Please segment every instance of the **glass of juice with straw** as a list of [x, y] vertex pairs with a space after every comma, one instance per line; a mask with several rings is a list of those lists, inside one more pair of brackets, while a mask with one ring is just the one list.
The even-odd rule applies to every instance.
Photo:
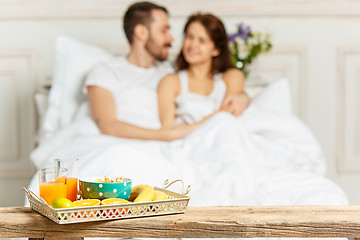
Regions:
[[79, 160], [77, 159], [55, 159], [55, 166], [58, 167], [62, 167], [67, 168], [68, 171], [67, 176], [67, 184], [66, 182], [67, 188], [67, 194], [66, 198], [72, 201], [76, 201], [78, 196], [78, 170]]
[[39, 187], [40, 197], [44, 199], [49, 206], [53, 200], [57, 198], [66, 198], [66, 192], [67, 174], [67, 170], [68, 169], [64, 168], [52, 167], [54, 168], [45, 168], [39, 169]]

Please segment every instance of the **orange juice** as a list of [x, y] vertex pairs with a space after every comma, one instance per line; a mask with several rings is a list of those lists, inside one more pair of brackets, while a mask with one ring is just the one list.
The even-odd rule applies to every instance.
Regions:
[[41, 197], [46, 201], [49, 206], [53, 200], [57, 198], [65, 198], [66, 196], [66, 184], [62, 182], [45, 182], [41, 184], [40, 185], [40, 197]]
[[76, 201], [77, 200], [78, 186], [78, 180], [79, 179], [75, 178], [68, 177], [67, 180], [67, 191], [66, 198], [72, 201]]

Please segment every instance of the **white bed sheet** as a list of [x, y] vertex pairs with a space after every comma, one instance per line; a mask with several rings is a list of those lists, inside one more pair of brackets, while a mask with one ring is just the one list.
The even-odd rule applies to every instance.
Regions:
[[[240, 118], [236, 118], [227, 113], [218, 113], [195, 131], [183, 139], [171, 142], [133, 140], [101, 135], [97, 127], [90, 117], [85, 115], [68, 125], [42, 144], [32, 153], [31, 158], [37, 167], [52, 166], [54, 158], [80, 158], [80, 177], [109, 175], [131, 177], [134, 181], [134, 185], [144, 183], [160, 187], [165, 179], [181, 179], [192, 186], [190, 206], [245, 205], [335, 205], [348, 204], [347, 198], [343, 191], [334, 183], [324, 177], [326, 166], [320, 146], [306, 126], [294, 116], [267, 111], [256, 106], [251, 105]], [[30, 185], [30, 189], [37, 190], [37, 176], [35, 175]]]

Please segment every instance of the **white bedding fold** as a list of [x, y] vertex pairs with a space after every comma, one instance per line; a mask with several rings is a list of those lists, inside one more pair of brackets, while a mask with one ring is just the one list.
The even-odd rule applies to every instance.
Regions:
[[[55, 158], [80, 158], [80, 176], [105, 175], [131, 177], [135, 184], [147, 183], [152, 185], [161, 186], [165, 179], [181, 179], [192, 186], [190, 205], [210, 206], [215, 205], [281, 205], [304, 204], [347, 204], [347, 197], [338, 186], [322, 176], [326, 168], [324, 159], [319, 145], [309, 130], [296, 117], [269, 112], [251, 105], [240, 118], [236, 118], [227, 113], [218, 113], [189, 135], [183, 139], [171, 142], [132, 140], [101, 135], [90, 117], [83, 117], [64, 128], [47, 141], [42, 144], [32, 153], [31, 157], [37, 168], [52, 165]], [[29, 189], [37, 189], [37, 176], [34, 177]]]

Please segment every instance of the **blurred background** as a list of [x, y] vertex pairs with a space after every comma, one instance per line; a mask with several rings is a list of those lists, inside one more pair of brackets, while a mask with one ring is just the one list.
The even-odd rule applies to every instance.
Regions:
[[[170, 21], [175, 39], [171, 53], [172, 57], [178, 52], [182, 41], [182, 29], [188, 15], [197, 11], [214, 13], [223, 20], [229, 33], [236, 30], [236, 25], [242, 22], [250, 26], [255, 31], [271, 33], [273, 47], [269, 54], [261, 56], [251, 65], [249, 78], [245, 84], [263, 86], [284, 77], [289, 79], [292, 97], [292, 106], [295, 114], [308, 125], [321, 145], [328, 163], [327, 176], [341, 186], [348, 195], [352, 204], [360, 204], [359, 182], [360, 178], [360, 79], [360, 2], [339, 0], [221, 0], [163, 0], [154, 2], [167, 7], [170, 13]], [[129, 5], [136, 1], [122, 0], [0, 0], [0, 191], [0, 206], [22, 206], [24, 202], [23, 186], [27, 186], [35, 171], [30, 159], [30, 153], [36, 147], [38, 128], [45, 110], [48, 88], [51, 84], [54, 66], [55, 40], [58, 35], [68, 36], [83, 42], [101, 47], [115, 54], [126, 54], [128, 47], [122, 28], [122, 16]]]

